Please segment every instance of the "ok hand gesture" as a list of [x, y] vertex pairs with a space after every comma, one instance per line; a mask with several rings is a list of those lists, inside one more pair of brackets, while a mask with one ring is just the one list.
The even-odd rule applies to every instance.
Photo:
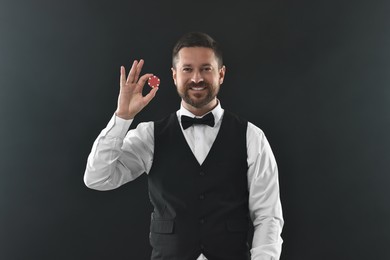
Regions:
[[154, 97], [159, 87], [152, 88], [149, 93], [145, 96], [142, 95], [142, 91], [145, 84], [149, 77], [153, 76], [153, 74], [146, 74], [140, 77], [139, 76], [144, 63], [144, 59], [139, 61], [135, 60], [133, 63], [127, 78], [124, 66], [121, 66], [120, 71], [120, 91], [118, 99], [118, 103], [116, 112], [115, 112], [118, 117], [125, 119], [131, 119], [145, 107]]

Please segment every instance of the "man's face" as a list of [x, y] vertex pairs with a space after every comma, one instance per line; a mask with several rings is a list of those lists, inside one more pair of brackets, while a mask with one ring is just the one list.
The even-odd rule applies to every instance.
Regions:
[[218, 62], [213, 50], [209, 48], [199, 47], [185, 47], [180, 50], [174, 68], [172, 68], [174, 82], [177, 88], [178, 93], [184, 102], [198, 109], [206, 107], [212, 103], [216, 102], [216, 98], [225, 75], [225, 67], [218, 69]]

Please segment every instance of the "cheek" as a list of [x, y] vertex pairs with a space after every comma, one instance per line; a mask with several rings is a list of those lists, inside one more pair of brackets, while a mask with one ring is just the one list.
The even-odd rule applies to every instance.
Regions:
[[175, 83], [176, 86], [178, 90], [182, 90], [185, 89], [186, 84], [187, 84], [184, 78], [180, 77], [177, 77]]
[[180, 86], [181, 85], [185, 84], [189, 81], [188, 77], [187, 77], [180, 75], [179, 77], [179, 74], [176, 78], [176, 84]]
[[219, 85], [220, 83], [220, 79], [219, 77], [211, 76], [206, 78], [205, 77], [205, 81], [210, 84], [215, 85]]

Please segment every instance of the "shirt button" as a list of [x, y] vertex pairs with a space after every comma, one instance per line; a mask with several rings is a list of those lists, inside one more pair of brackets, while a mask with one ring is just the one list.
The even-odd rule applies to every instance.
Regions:
[[205, 199], [205, 195], [204, 194], [200, 194], [199, 197], [200, 201], [201, 200]]
[[204, 176], [205, 174], [203, 171], [199, 173], [200, 176]]

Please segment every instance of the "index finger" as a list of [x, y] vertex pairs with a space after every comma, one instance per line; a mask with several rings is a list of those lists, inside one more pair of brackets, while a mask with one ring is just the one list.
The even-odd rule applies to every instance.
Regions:
[[140, 77], [137, 83], [137, 90], [142, 90], [146, 82], [149, 78], [153, 76], [153, 74], [152, 73], [148, 73]]

